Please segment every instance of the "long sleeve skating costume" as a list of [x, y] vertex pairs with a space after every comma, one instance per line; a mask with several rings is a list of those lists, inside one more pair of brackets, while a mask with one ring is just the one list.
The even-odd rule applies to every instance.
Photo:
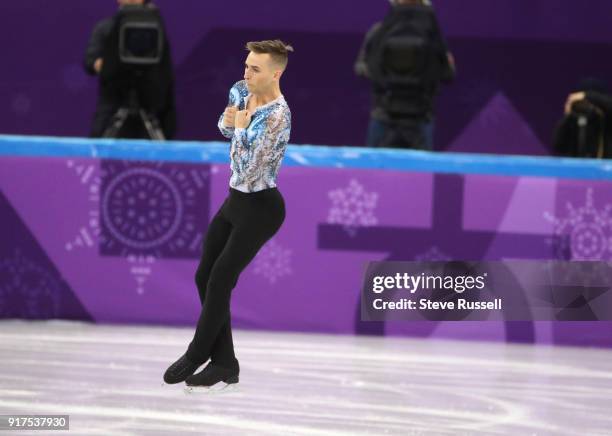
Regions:
[[[231, 139], [230, 151], [231, 175], [229, 186], [229, 195], [210, 223], [204, 243], [202, 257], [195, 277], [202, 307], [195, 334], [186, 354], [189, 361], [202, 364], [210, 357], [213, 364], [232, 369], [237, 376], [239, 366], [234, 351], [231, 331], [230, 296], [241, 273], [252, 260], [263, 245], [279, 230], [285, 218], [285, 202], [276, 185], [276, 179], [290, 135], [291, 115], [286, 101], [282, 95], [276, 99], [253, 110], [250, 125], [246, 128], [228, 128], [223, 125], [223, 113], [219, 119], [218, 126], [224, 136]], [[237, 106], [240, 111], [244, 109], [250, 97], [245, 82], [240, 80], [230, 89], [228, 106]]]
[[[224, 115], [219, 116], [218, 127], [224, 136], [231, 139], [230, 157], [232, 174], [230, 180], [230, 187], [243, 192], [254, 192], [264, 189], [276, 187], [276, 179], [289, 138], [291, 126], [291, 114], [285, 98], [281, 95], [276, 99], [255, 109], [252, 115], [251, 122], [247, 128], [228, 128], [223, 125]], [[229, 106], [237, 106], [239, 111], [247, 107], [249, 95], [245, 82], [242, 80], [233, 85], [229, 94]]]

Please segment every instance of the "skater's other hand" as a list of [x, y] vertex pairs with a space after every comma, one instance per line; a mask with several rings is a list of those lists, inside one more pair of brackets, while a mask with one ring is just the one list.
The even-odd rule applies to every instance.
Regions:
[[237, 110], [237, 106], [229, 106], [225, 109], [224, 113], [223, 124], [226, 127], [234, 127], [235, 125], [235, 118]]
[[249, 110], [241, 110], [243, 111], [238, 111], [236, 112], [235, 123], [235, 127], [238, 128], [247, 128], [250, 123], [252, 114]]

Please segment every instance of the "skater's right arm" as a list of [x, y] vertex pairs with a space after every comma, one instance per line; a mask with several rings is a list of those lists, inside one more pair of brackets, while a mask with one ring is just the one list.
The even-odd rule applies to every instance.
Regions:
[[230, 89], [229, 96], [229, 100], [228, 105], [223, 112], [220, 117], [218, 123], [218, 127], [221, 133], [227, 138], [232, 138], [234, 131], [235, 115], [240, 102], [241, 96], [236, 84]]
[[236, 106], [232, 107], [227, 107], [220, 117], [218, 123], [218, 127], [223, 136], [227, 138], [232, 138], [235, 129], [234, 126], [234, 121], [236, 110]]

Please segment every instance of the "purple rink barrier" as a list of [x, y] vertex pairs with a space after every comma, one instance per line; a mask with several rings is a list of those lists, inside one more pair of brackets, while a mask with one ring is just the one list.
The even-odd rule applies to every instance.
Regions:
[[[399, 151], [289, 146], [277, 184], [286, 201], [287, 215], [284, 225], [245, 270], [232, 294], [232, 326], [239, 328], [355, 334], [388, 335], [611, 347], [612, 324], [608, 322], [443, 322], [363, 322], [360, 318], [360, 293], [365, 267], [371, 261], [505, 260], [510, 259], [610, 260], [612, 256], [612, 183], [606, 162]], [[52, 318], [82, 319], [98, 322], [141, 323], [194, 326], [200, 310], [194, 276], [200, 254], [203, 233], [228, 192], [227, 143], [148, 143], [140, 141], [95, 141], [76, 139], [0, 137], [0, 315], [5, 318], [47, 319]], [[399, 170], [399, 163], [412, 170]]]

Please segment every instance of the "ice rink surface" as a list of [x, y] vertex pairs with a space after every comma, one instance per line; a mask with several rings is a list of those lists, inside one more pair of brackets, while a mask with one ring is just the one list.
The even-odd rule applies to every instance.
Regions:
[[280, 333], [238, 330], [233, 333], [236, 351], [241, 367], [238, 389], [212, 393], [185, 394], [183, 385], [162, 385], [162, 372], [183, 353], [192, 336], [192, 329], [149, 326], [99, 325], [79, 322], [0, 320], [0, 414], [70, 414], [70, 432], [13, 432], [9, 434], [132, 435], [415, 435], [612, 435], [612, 351], [598, 349], [335, 335]]

